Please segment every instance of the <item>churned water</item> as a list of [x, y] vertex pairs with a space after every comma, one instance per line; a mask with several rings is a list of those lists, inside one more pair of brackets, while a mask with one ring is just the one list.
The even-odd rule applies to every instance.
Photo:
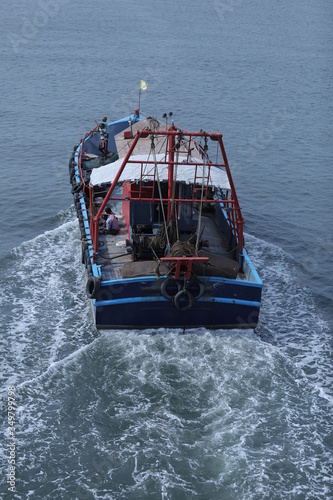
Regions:
[[[1, 65], [1, 133], [2, 137], [0, 283], [1, 323], [1, 499], [125, 499], [199, 500], [333, 499], [333, 354], [333, 291], [332, 100], [333, 6], [328, 0], [280, 2], [230, 0], [170, 2], [144, 0], [140, 2], [44, 0], [28, 2], [15, 0], [2, 6], [0, 59]], [[149, 89], [141, 95], [141, 112], [158, 116], [171, 110], [177, 123], [189, 129], [221, 130], [246, 223], [246, 247], [264, 283], [261, 318], [256, 332], [199, 330], [193, 331], [97, 332], [85, 294], [86, 277], [81, 265], [80, 235], [72, 202], [67, 167], [72, 148], [103, 114], [115, 120], [137, 107], [140, 78], [146, 81]]]

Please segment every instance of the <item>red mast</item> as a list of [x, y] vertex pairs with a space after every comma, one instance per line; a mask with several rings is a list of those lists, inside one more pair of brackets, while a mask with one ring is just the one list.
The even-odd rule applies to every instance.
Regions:
[[[167, 220], [170, 220], [171, 214], [171, 202], [173, 194], [173, 188], [174, 166], [174, 153], [175, 139], [175, 135], [170, 133], [169, 138], [169, 156], [168, 179], [168, 207]], [[175, 131], [176, 129], [173, 122], [170, 128], [168, 129], [171, 131]]]

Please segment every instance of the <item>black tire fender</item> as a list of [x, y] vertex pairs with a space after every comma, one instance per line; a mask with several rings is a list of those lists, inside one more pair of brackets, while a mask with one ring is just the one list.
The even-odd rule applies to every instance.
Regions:
[[83, 187], [83, 183], [81, 182], [82, 183], [77, 183], [73, 184], [72, 189], [72, 194], [73, 194], [77, 193], [81, 191]]
[[92, 276], [88, 278], [86, 286], [86, 293], [89, 299], [93, 299], [96, 298], [99, 291], [101, 287], [101, 280], [94, 276]]
[[87, 269], [88, 269], [89, 264], [91, 266], [90, 262], [90, 258], [89, 251], [87, 248], [84, 255], [84, 261], [83, 263]]
[[72, 165], [69, 169], [69, 175], [70, 183], [74, 182], [72, 181], [74, 180], [72, 180], [75, 175], [75, 169]]
[[76, 204], [76, 202], [80, 201], [80, 199], [81, 195], [79, 193], [75, 193], [73, 196], [75, 204]]
[[197, 300], [201, 298], [205, 291], [205, 284], [200, 281], [196, 279], [191, 279], [186, 286], [186, 290], [188, 290], [191, 294], [192, 295], [194, 300]]
[[[172, 300], [179, 292], [181, 288], [181, 286], [179, 282], [173, 279], [167, 278], [162, 282], [161, 287], [162, 288], [160, 288], [162, 296], [168, 300]], [[172, 287], [174, 287], [174, 290], [172, 290]]]
[[81, 246], [81, 260], [82, 264], [85, 264], [87, 259], [86, 258], [86, 253], [88, 250], [88, 245], [85, 241]]
[[80, 217], [82, 217], [82, 213], [81, 204], [78, 200], [75, 204], [75, 206], [77, 214], [78, 219], [80, 220]]
[[[193, 305], [194, 301], [193, 295], [185, 289], [183, 289], [178, 292], [174, 298], [174, 303], [177, 309], [181, 311], [186, 311], [190, 309]], [[182, 300], [185, 298], [185, 301]]]

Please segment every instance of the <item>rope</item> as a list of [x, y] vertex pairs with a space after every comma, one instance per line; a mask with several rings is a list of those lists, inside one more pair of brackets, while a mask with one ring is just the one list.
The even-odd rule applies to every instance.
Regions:
[[164, 225], [165, 233], [167, 241], [168, 246], [170, 249], [170, 244], [168, 235], [166, 218], [163, 203], [163, 199], [162, 195], [160, 182], [159, 178], [157, 161], [156, 156], [155, 145], [152, 138], [151, 150], [152, 148], [154, 160], [156, 173], [157, 179], [158, 188], [160, 199], [162, 212]]
[[202, 214], [203, 200], [204, 187], [205, 169], [205, 160], [203, 160], [203, 170], [202, 183], [201, 198], [199, 210], [199, 217], [198, 224], [197, 237], [196, 244], [195, 249], [196, 247], [196, 252], [198, 252], [200, 235], [201, 231]]
[[[174, 210], [175, 201], [174, 203], [176, 187], [177, 177], [178, 166], [179, 156], [179, 147], [176, 152], [176, 161], [174, 173], [173, 186], [173, 192], [172, 196], [173, 200], [171, 211], [171, 218], [173, 218]], [[178, 216], [175, 217], [176, 225], [177, 241], [179, 241], [179, 233], [178, 220]], [[180, 143], [179, 146], [180, 148]]]
[[177, 171], [179, 156], [179, 149], [177, 149], [176, 152], [176, 159], [174, 167], [173, 187], [173, 189], [171, 203], [171, 210], [170, 219], [173, 219], [174, 213], [175, 197], [176, 187], [177, 175]]
[[170, 256], [176, 257], [191, 256], [195, 256], [196, 253], [193, 245], [187, 241], [177, 241], [172, 247], [170, 251]]
[[112, 257], [106, 257], [104, 256], [100, 253], [98, 253], [98, 258], [101, 258], [105, 260], [111, 260], [121, 257], [130, 255], [129, 254], [127, 251], [126, 253], [117, 255]]

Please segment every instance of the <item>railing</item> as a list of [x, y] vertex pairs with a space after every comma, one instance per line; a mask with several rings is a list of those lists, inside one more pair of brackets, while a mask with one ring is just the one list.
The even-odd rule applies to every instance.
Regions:
[[[91, 219], [90, 224], [90, 228], [94, 251], [94, 259], [98, 248], [99, 219], [112, 195], [127, 163], [134, 163], [141, 164], [141, 170], [140, 185], [147, 175], [143, 173], [143, 165], [156, 164], [152, 161], [139, 161], [130, 159], [133, 152], [140, 138], [147, 138], [150, 136], [169, 136], [169, 155], [167, 150], [165, 155], [170, 159], [162, 161], [157, 161], [157, 165], [169, 165], [169, 172], [173, 170], [174, 165], [196, 167], [203, 165], [198, 162], [194, 162], [189, 159], [191, 147], [191, 142], [195, 143], [195, 137], [204, 137], [206, 142], [208, 138], [218, 143], [220, 147], [220, 152], [222, 155], [223, 163], [213, 163], [208, 160], [205, 164], [209, 171], [212, 167], [223, 167], [227, 175], [230, 188], [229, 192], [232, 198], [220, 200], [207, 198], [208, 179], [207, 178], [206, 195], [203, 201], [206, 203], [223, 203], [232, 210], [227, 211], [230, 227], [237, 241], [239, 253], [243, 252], [243, 223], [244, 223], [229, 166], [222, 139], [222, 133], [193, 132], [179, 131], [172, 126], [169, 130], [154, 131], [147, 129], [138, 131], [134, 137], [131, 145], [107, 193], [99, 210], [95, 217], [93, 216], [92, 205], [93, 190], [90, 186]], [[187, 139], [187, 149], [188, 153], [185, 161], [180, 162], [174, 161], [175, 142], [178, 135], [182, 140]], [[162, 199], [154, 196], [154, 189], [151, 197], [144, 196], [148, 194], [140, 189], [136, 192], [138, 196], [135, 200], [139, 200], [143, 202], [153, 202], [166, 203], [170, 202], [170, 196]], [[83, 179], [81, 166], [83, 146], [84, 142], [89, 135], [92, 136], [96, 129], [95, 128], [85, 136], [81, 144], [81, 148], [79, 156], [79, 169], [84, 188], [86, 187]], [[194, 190], [191, 198], [177, 198], [173, 201], [177, 203], [192, 203], [201, 201], [195, 199], [194, 194]], [[195, 179], [199, 179], [200, 175], [195, 174]], [[155, 176], [152, 181], [153, 185], [156, 181]], [[111, 198], [117, 200], [122, 200], [122, 198]], [[205, 183], [207, 175], [202, 181]]]
[[81, 147], [78, 156], [78, 166], [80, 178], [83, 187], [82, 188], [83, 195], [85, 192], [86, 186], [82, 172], [82, 153], [85, 140], [89, 137], [92, 137], [94, 133], [96, 133], [98, 131], [98, 127], [96, 127], [87, 133], [81, 141]]

